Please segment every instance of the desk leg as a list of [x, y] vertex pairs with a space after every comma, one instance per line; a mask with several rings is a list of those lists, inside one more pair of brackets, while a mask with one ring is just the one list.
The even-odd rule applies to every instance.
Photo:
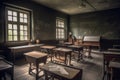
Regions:
[[81, 51], [84, 51], [80, 49], [79, 51], [78, 49], [78, 60], [77, 61], [83, 60], [83, 53], [82, 55]]
[[105, 69], [105, 60], [103, 55], [103, 79], [101, 80], [104, 80], [106, 74]]
[[92, 58], [91, 53], [91, 46], [89, 46], [88, 49], [89, 49], [88, 54], [88, 58]]
[[48, 49], [47, 48], [47, 53], [50, 55], [48, 55], [51, 59], [51, 63], [52, 61], [52, 54], [53, 54], [52, 50]]
[[46, 71], [44, 71], [45, 76], [45, 80], [48, 80], [48, 76]]
[[69, 53], [69, 65], [71, 65], [71, 53]]
[[14, 67], [12, 67], [11, 72], [11, 80], [14, 80]]
[[36, 61], [36, 80], [38, 80], [38, 73], [39, 65]]
[[71, 65], [71, 53], [65, 53], [65, 64], [67, 65]]
[[67, 56], [64, 52], [65, 58], [64, 64], [65, 63], [67, 66], [67, 60], [68, 62], [67, 57]]
[[29, 65], [29, 74], [31, 74], [32, 68], [31, 70], [32, 63], [29, 63], [30, 67]]
[[83, 49], [84, 48], [80, 49], [80, 59], [83, 60]]

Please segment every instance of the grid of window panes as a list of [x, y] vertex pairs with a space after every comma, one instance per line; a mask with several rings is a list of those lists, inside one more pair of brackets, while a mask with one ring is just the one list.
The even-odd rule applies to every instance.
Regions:
[[64, 39], [65, 37], [65, 32], [64, 23], [64, 19], [61, 19], [57, 18], [56, 21], [56, 39]]
[[28, 36], [29, 38], [28, 31], [28, 24], [29, 26], [28, 19], [28, 13], [23, 12], [19, 11], [16, 11], [11, 9], [7, 9], [7, 18], [8, 16], [7, 20], [8, 18], [7, 23], [8, 25], [7, 32], [8, 30], [7, 37], [8, 35], [7, 40], [10, 41], [19, 41], [28, 40], [29, 39]]
[[28, 38], [27, 30], [28, 30], [26, 25], [20, 25], [20, 40], [28, 40], [28, 39], [27, 36]]
[[17, 28], [17, 24], [8, 24], [8, 37], [9, 41], [17, 41], [18, 40], [17, 35], [18, 37]]

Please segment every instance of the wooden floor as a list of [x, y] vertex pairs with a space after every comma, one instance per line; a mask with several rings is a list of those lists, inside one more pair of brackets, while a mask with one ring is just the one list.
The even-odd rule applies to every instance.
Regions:
[[[103, 66], [103, 57], [102, 53], [98, 52], [100, 51], [94, 51], [96, 52], [92, 53], [92, 57], [94, 57], [92, 59], [84, 58], [84, 61], [78, 62], [74, 59], [72, 59], [72, 65], [78, 68], [79, 68], [83, 69], [83, 73], [82, 80], [102, 80], [103, 72], [102, 68]], [[21, 59], [23, 60], [19, 60], [15, 63], [17, 63], [15, 66], [14, 72], [15, 80], [35, 80], [34, 76], [28, 74], [28, 69], [29, 65], [26, 63], [25, 59]], [[44, 77], [43, 77], [38, 80], [44, 80]], [[9, 78], [8, 80], [10, 80]]]

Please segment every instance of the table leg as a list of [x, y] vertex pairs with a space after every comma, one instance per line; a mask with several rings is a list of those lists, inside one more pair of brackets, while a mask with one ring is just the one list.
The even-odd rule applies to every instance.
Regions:
[[40, 64], [36, 63], [36, 80], [38, 80], [38, 73], [39, 65]]
[[71, 53], [69, 53], [69, 65], [71, 65]]
[[88, 58], [92, 58], [91, 53], [91, 49], [92, 51], [91, 46], [89, 46], [88, 49], [89, 50], [88, 53]]
[[31, 66], [32, 66], [30, 62], [29, 64], [30, 65], [29, 70], [29, 74], [31, 74], [31, 69], [32, 71]]
[[45, 76], [45, 80], [48, 80], [48, 76], [46, 71], [44, 71]]
[[11, 72], [11, 80], [14, 80], [14, 67], [12, 67]]
[[78, 60], [77, 61], [83, 60], [82, 59], [82, 55], [80, 51], [82, 50], [78, 49], [77, 48], [78, 54]]
[[65, 58], [64, 64], [65, 63], [67, 66], [67, 56], [64, 52]]

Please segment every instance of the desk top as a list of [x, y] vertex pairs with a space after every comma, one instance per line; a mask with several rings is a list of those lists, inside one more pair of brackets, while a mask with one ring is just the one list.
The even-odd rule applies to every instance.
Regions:
[[71, 45], [67, 47], [74, 48], [83, 48], [83, 46], [75, 45]]
[[72, 42], [65, 42], [62, 44], [68, 45], [72, 45]]
[[114, 52], [108, 51], [104, 51], [103, 54], [107, 55], [111, 54], [112, 55], [120, 55], [120, 52]]
[[45, 45], [43, 44], [33, 44], [29, 45], [25, 45], [21, 46], [9, 47], [11, 49], [18, 49], [31, 47], [40, 46]]
[[120, 62], [118, 62], [110, 61], [109, 67], [118, 68], [120, 68]]
[[120, 52], [120, 49], [114, 48], [109, 48], [108, 51]]
[[37, 51], [34, 51], [30, 52], [24, 53], [24, 55], [35, 58], [39, 58], [42, 57], [49, 55], [48, 54], [41, 52]]
[[39, 48], [50, 49], [56, 48], [56, 46], [44, 45]]
[[65, 48], [59, 47], [61, 48], [56, 48], [53, 50], [58, 51], [68, 52], [72, 52], [72, 50], [67, 48]]
[[42, 66], [41, 69], [45, 70], [46, 71], [51, 72], [53, 74], [57, 75], [61, 77], [66, 78], [71, 80], [72, 79], [78, 74], [80, 73], [80, 70], [78, 69], [71, 68], [69, 67], [56, 64], [52, 63], [48, 63], [48, 64]]
[[2, 60], [0, 60], [0, 71], [3, 70], [7, 69], [12, 68], [12, 65], [9, 64]]

